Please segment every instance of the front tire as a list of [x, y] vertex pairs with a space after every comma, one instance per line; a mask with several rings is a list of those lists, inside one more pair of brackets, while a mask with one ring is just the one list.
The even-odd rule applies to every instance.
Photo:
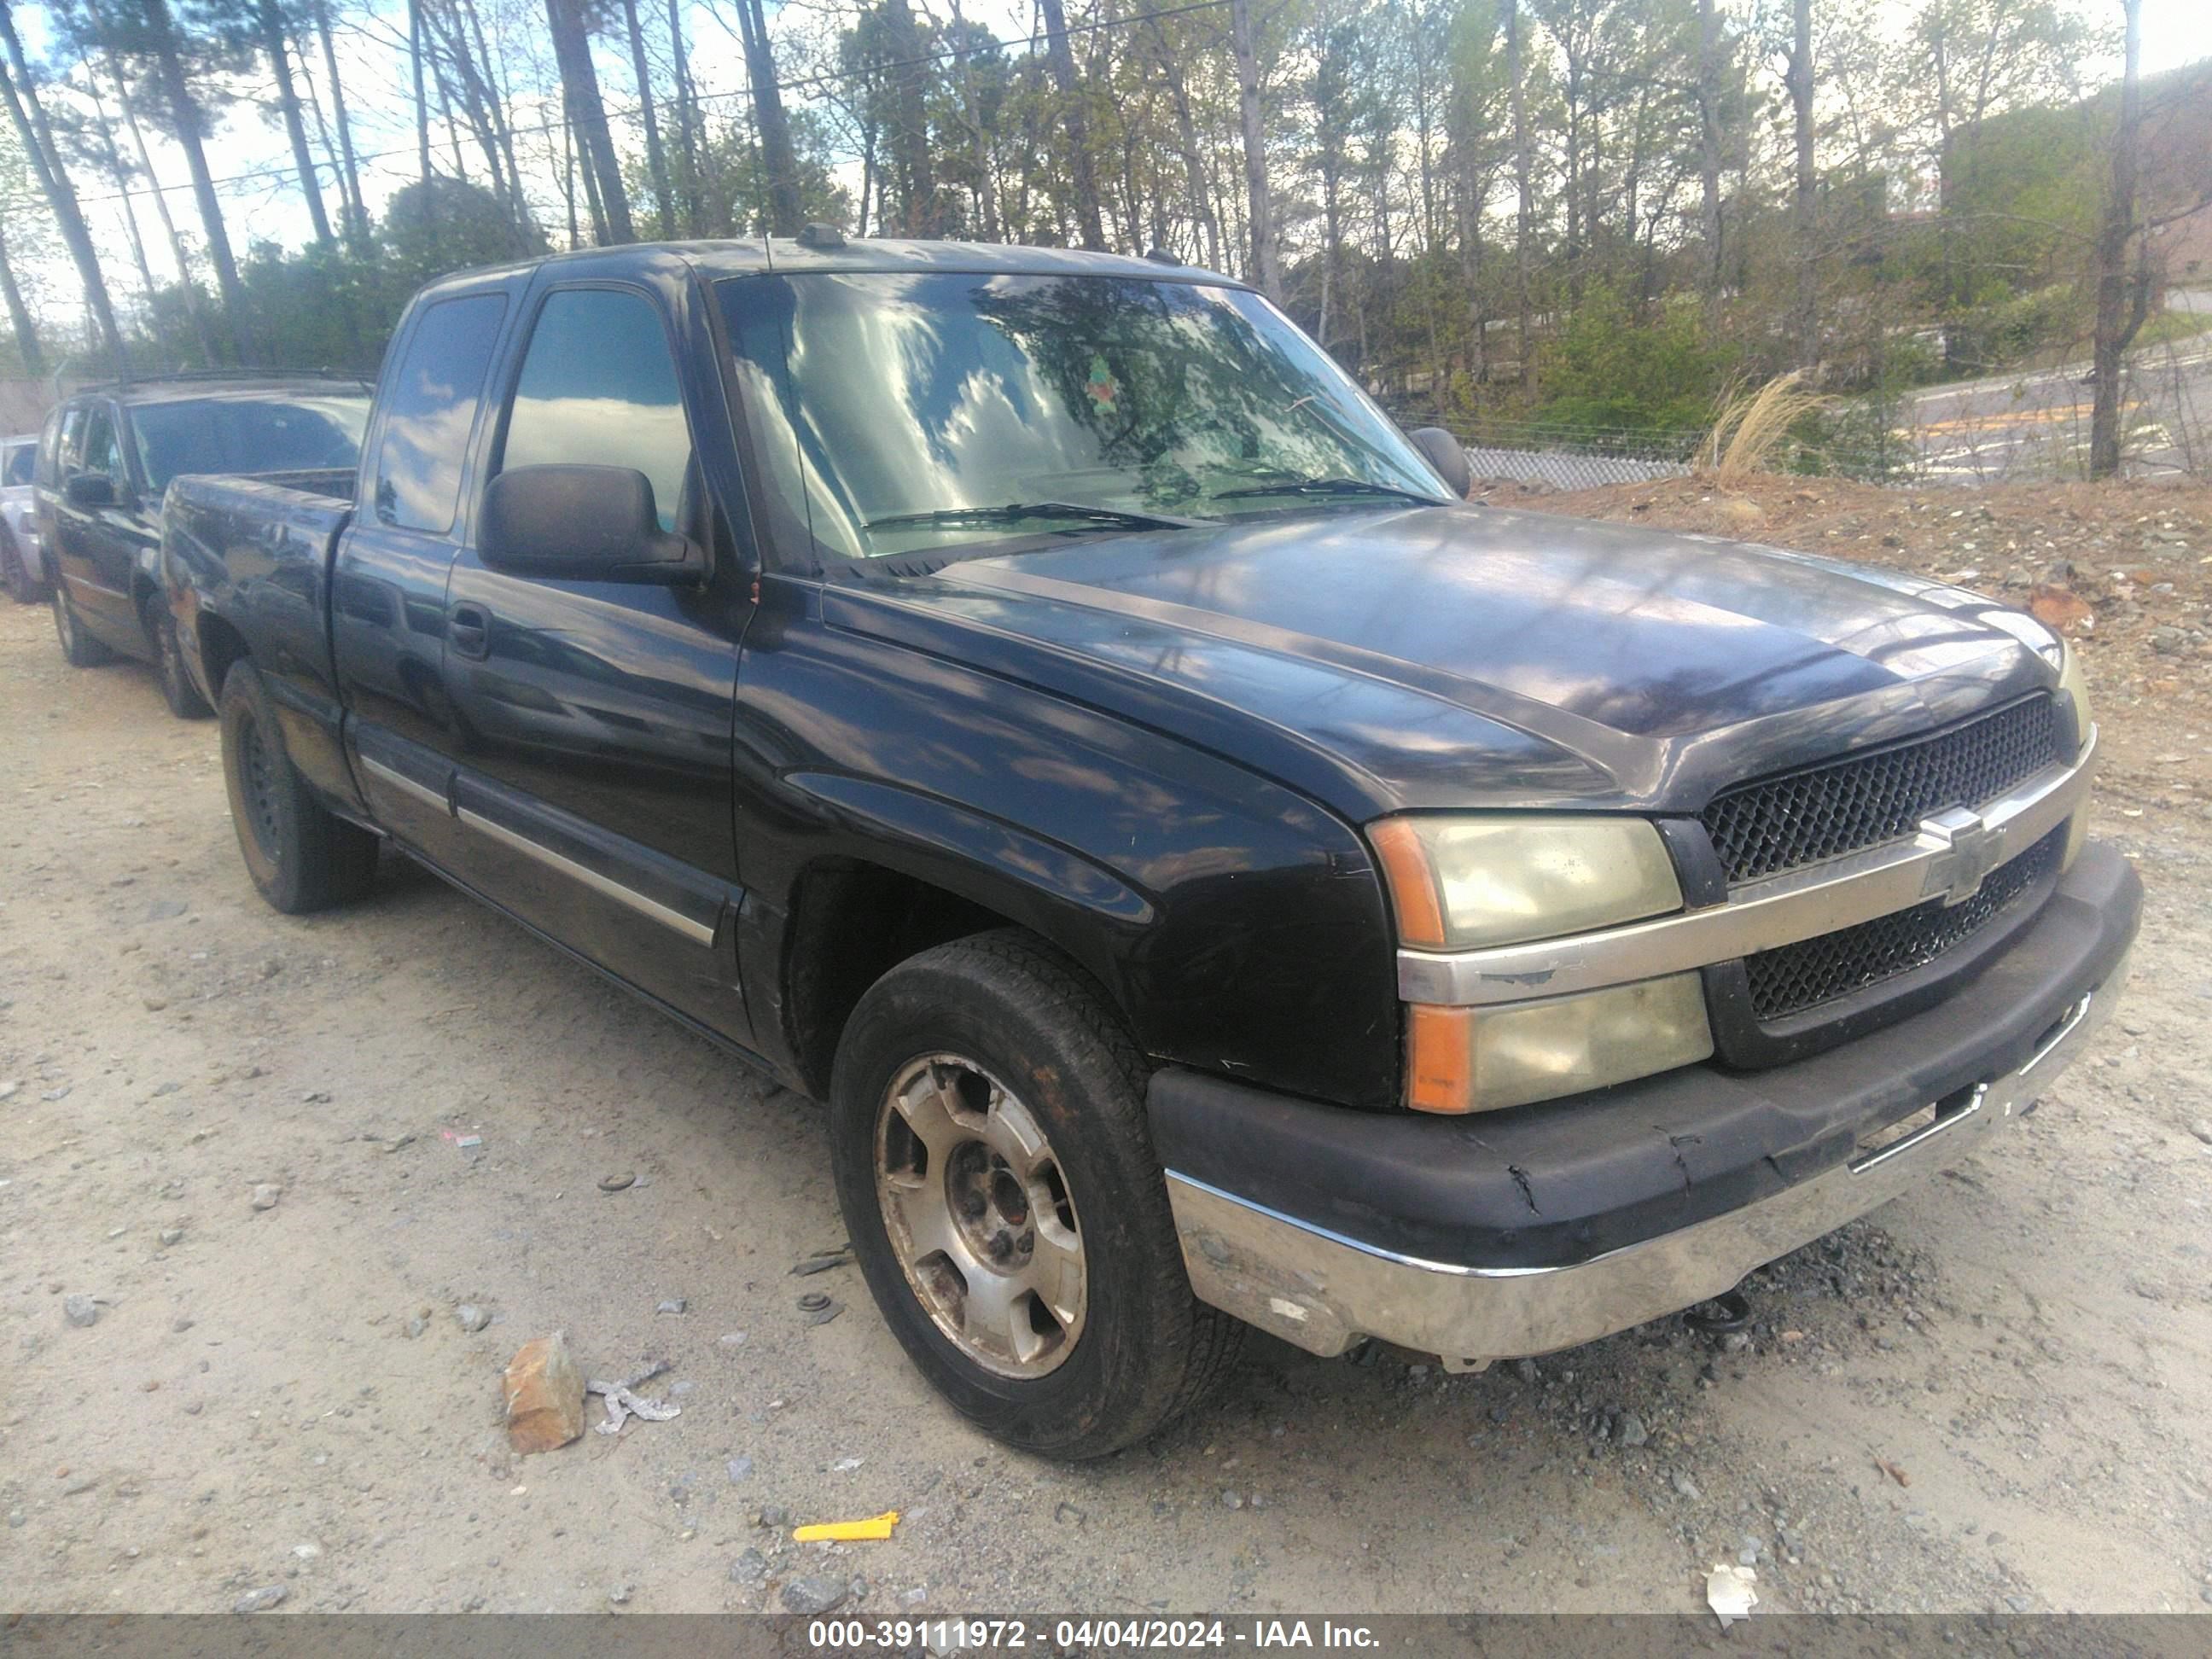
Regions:
[[181, 720], [206, 719], [213, 711], [190, 679], [174, 616], [156, 602], [156, 611], [150, 630], [155, 645], [157, 676], [165, 702], [173, 714]]
[[222, 758], [231, 811], [245, 864], [256, 888], [272, 907], [286, 914], [305, 914], [349, 902], [364, 894], [374, 878], [378, 839], [368, 832], [337, 817], [315, 799], [288, 757], [268, 689], [249, 659], [232, 665], [224, 681], [220, 708]]
[[1150, 1144], [1142, 1058], [1085, 975], [1030, 936], [1008, 929], [937, 946], [891, 969], [862, 997], [842, 1036], [831, 1079], [832, 1158], [842, 1213], [875, 1302], [916, 1367], [956, 1408], [990, 1434], [1023, 1449], [1067, 1460], [1103, 1456], [1146, 1438], [1194, 1403], [1234, 1361], [1244, 1328], [1194, 1297], [1181, 1256], [1160, 1167]]
[[66, 661], [74, 667], [98, 666], [111, 660], [114, 653], [108, 647], [85, 632], [76, 613], [64, 584], [58, 580], [52, 584], [51, 602], [58, 638]]

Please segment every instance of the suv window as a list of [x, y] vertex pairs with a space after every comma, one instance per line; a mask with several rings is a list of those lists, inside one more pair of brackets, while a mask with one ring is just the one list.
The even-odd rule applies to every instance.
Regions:
[[379, 520], [393, 526], [443, 535], [453, 524], [463, 462], [506, 304], [503, 295], [482, 294], [435, 302], [424, 309], [385, 393], [386, 414], [377, 459], [373, 499]]
[[64, 480], [80, 469], [82, 441], [87, 409], [86, 405], [75, 405], [69, 408], [64, 415], [61, 433], [57, 480]]
[[538, 315], [509, 409], [500, 470], [540, 465], [587, 464], [635, 469], [649, 479], [661, 528], [675, 528], [693, 453], [677, 371], [659, 315], [647, 299], [631, 291], [572, 289], [551, 294]]
[[228, 397], [142, 405], [132, 412], [138, 460], [150, 492], [159, 492], [179, 473], [353, 471], [358, 467], [361, 438], [368, 414], [368, 399], [358, 397], [274, 393], [250, 398]]
[[3, 460], [0, 460], [0, 486], [13, 487], [32, 483], [36, 447], [34, 441], [27, 441], [7, 447]]
[[105, 407], [96, 407], [90, 412], [85, 429], [81, 471], [107, 475], [119, 488], [125, 481], [123, 461], [112, 411]]

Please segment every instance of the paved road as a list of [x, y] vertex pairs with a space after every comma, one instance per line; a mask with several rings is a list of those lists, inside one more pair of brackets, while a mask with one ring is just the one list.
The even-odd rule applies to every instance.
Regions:
[[[2086, 362], [2039, 373], [2001, 376], [1929, 389], [1908, 401], [1900, 422], [1917, 443], [1931, 480], [1966, 483], [2081, 475], [2085, 465], [2092, 409]], [[2125, 410], [2127, 465], [2133, 474], [2155, 476], [2212, 469], [2212, 334], [2138, 350], [2129, 358]], [[2212, 291], [2190, 291], [2168, 296], [2174, 310], [2212, 313]]]

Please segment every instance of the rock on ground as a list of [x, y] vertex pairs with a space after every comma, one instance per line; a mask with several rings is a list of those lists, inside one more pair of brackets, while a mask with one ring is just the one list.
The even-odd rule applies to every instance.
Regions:
[[510, 1361], [504, 1376], [506, 1417], [509, 1443], [516, 1452], [526, 1455], [553, 1450], [578, 1438], [584, 1432], [584, 1380], [568, 1349], [564, 1333], [557, 1332], [525, 1343]]

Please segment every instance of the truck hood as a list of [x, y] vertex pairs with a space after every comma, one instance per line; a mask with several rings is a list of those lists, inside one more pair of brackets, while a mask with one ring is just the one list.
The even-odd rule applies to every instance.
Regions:
[[1175, 732], [1304, 788], [1351, 815], [1422, 806], [1563, 805], [1694, 811], [1726, 784], [1924, 730], [2055, 682], [2057, 640], [2027, 616], [1960, 588], [1739, 543], [1550, 515], [1476, 507], [1437, 507], [1296, 514], [1194, 530], [1103, 538], [951, 564], [934, 576], [867, 590], [887, 602], [838, 606], [832, 620], [962, 658]]

